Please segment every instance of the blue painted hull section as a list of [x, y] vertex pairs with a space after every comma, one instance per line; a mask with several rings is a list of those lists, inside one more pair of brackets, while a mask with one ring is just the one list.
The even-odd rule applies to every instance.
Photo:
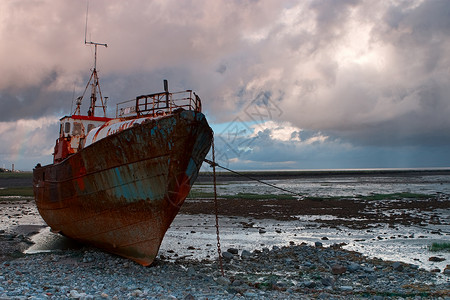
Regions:
[[72, 238], [132, 259], [144, 265], [150, 265], [159, 250], [160, 244], [166, 231], [177, 214], [197, 176], [200, 167], [210, 147], [212, 140], [212, 131], [202, 113], [191, 111], [183, 111], [166, 117], [146, 122], [104, 138], [83, 149], [60, 163], [34, 169], [34, 190], [38, 209], [44, 219], [53, 230]]

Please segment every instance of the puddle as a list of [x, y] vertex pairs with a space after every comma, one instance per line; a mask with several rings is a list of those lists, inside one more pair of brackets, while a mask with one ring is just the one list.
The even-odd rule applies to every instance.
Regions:
[[[379, 258], [384, 260], [399, 261], [416, 265], [420, 268], [428, 270], [439, 268], [442, 272], [450, 261], [450, 252], [429, 252], [428, 247], [434, 242], [444, 242], [450, 240], [450, 233], [439, 233], [439, 226], [423, 228], [415, 227], [397, 226], [393, 228], [384, 225], [364, 230], [355, 230], [344, 227], [338, 228], [321, 228], [318, 223], [313, 222], [318, 219], [303, 215], [299, 221], [256, 220], [250, 218], [236, 217], [219, 217], [221, 250], [225, 251], [230, 248], [236, 248], [240, 251], [245, 250], [252, 251], [257, 249], [287, 246], [291, 241], [297, 244], [305, 243], [312, 245], [319, 241], [325, 248], [335, 244], [346, 243], [343, 249], [359, 252], [371, 258]], [[186, 215], [180, 214], [175, 219], [165, 236], [160, 248], [159, 254], [172, 261], [182, 258], [201, 260], [205, 259], [212, 260], [217, 259], [217, 240], [215, 224], [215, 217], [211, 215]], [[28, 254], [75, 249], [79, 249], [83, 246], [70, 239], [53, 233], [46, 227], [31, 239], [36, 243], [24, 252]], [[432, 262], [428, 260], [433, 256], [444, 258], [443, 262]], [[449, 280], [442, 275], [440, 280]], [[260, 229], [264, 229], [265, 233], [260, 233]]]
[[51, 252], [63, 250], [68, 250], [79, 249], [84, 246], [71, 239], [65, 237], [59, 234], [52, 233], [49, 227], [45, 227], [39, 231], [40, 232], [30, 238], [34, 244], [23, 252], [26, 254], [30, 254], [46, 252]]
[[[251, 251], [265, 247], [271, 248], [275, 246], [287, 246], [291, 240], [297, 244], [304, 242], [311, 245], [318, 241], [322, 242], [325, 248], [333, 244], [346, 243], [344, 249], [359, 252], [371, 258], [377, 257], [385, 260], [400, 261], [418, 266], [428, 270], [438, 268], [442, 271], [450, 261], [450, 252], [429, 252], [428, 247], [434, 242], [443, 242], [449, 240], [450, 234], [430, 233], [435, 232], [440, 228], [423, 228], [399, 226], [392, 228], [384, 225], [366, 230], [354, 230], [346, 228], [320, 228], [306, 215], [305, 220], [293, 221], [255, 220], [238, 217], [220, 217], [219, 221], [220, 227], [220, 239], [222, 251], [232, 248]], [[166, 234], [160, 249], [160, 253], [169, 258], [175, 259], [181, 256], [188, 256], [196, 259], [213, 258], [217, 257], [217, 243], [214, 216], [204, 215], [178, 215], [173, 224]], [[432, 256], [444, 257], [447, 260], [440, 262], [431, 262], [427, 260]], [[251, 228], [244, 228], [243, 223], [247, 224], [254, 223]], [[259, 228], [264, 228], [265, 233], [260, 233]], [[328, 240], [322, 240], [325, 236]]]
[[[339, 197], [368, 196], [374, 194], [412, 193], [425, 194], [450, 194], [450, 177], [447, 175], [437, 175], [433, 176], [355, 176], [325, 177], [299, 178], [276, 180], [264, 180], [271, 184], [294, 192], [312, 197]], [[286, 193], [263, 184], [255, 182], [228, 182], [217, 186], [217, 191], [219, 195], [233, 195], [237, 193], [278, 194]], [[213, 185], [201, 184], [194, 184], [194, 190], [210, 193], [213, 193]]]

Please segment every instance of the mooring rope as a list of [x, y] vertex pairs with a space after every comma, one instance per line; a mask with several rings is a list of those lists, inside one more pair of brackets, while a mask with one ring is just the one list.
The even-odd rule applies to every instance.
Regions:
[[[214, 150], [213, 153], [213, 161], [206, 159], [203, 160], [209, 164], [213, 167], [213, 172], [215, 172], [215, 169], [216, 166], [240, 176], [246, 177], [254, 181], [256, 181], [260, 183], [289, 193], [299, 196], [303, 198], [305, 196], [290, 190], [285, 189], [280, 187], [263, 181], [258, 179], [236, 171], [230, 169], [220, 165], [214, 162]], [[214, 174], [214, 181], [215, 179], [215, 173]]]
[[[303, 198], [305, 196], [295, 192], [285, 189], [269, 183], [263, 181], [239, 172], [230, 169], [215, 163], [214, 158], [214, 150], [213, 152], [213, 161], [206, 159], [204, 159], [205, 162], [209, 164], [213, 167], [214, 179], [214, 190], [215, 200], [217, 203], [216, 194], [216, 181], [215, 168], [216, 166], [240, 176], [246, 177], [250, 179], [258, 182], [272, 187], [301, 197]], [[411, 227], [415, 227], [424, 230], [434, 230], [429, 228], [425, 228], [421, 226], [410, 224]], [[446, 231], [441, 229], [439, 229], [435, 231], [438, 231], [442, 233], [449, 234], [450, 234], [450, 231]]]

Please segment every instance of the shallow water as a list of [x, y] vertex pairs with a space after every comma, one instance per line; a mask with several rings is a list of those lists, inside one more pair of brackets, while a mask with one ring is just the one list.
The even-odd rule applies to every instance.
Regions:
[[[409, 176], [398, 176], [338, 176], [286, 179], [278, 180], [266, 180], [266, 182], [301, 195], [316, 197], [333, 197], [337, 196], [344, 197], [364, 196], [376, 194], [411, 193], [435, 195], [442, 193], [450, 196], [450, 175]], [[238, 193], [273, 194], [285, 194], [285, 192], [263, 184], [258, 182], [245, 181], [243, 182], [230, 182], [216, 186], [219, 195], [232, 195]], [[194, 189], [204, 192], [213, 193], [213, 186], [210, 184], [195, 184]]]
[[[446, 221], [444, 225], [410, 226], [397, 225], [390, 227], [385, 224], [373, 224], [374, 228], [357, 230], [340, 226], [336, 228], [320, 227], [317, 221], [336, 218], [332, 216], [298, 216], [298, 221], [255, 220], [249, 217], [220, 217], [220, 239], [223, 252], [232, 247], [251, 251], [265, 247], [286, 246], [292, 241], [297, 244], [304, 242], [311, 245], [320, 240], [326, 248], [333, 244], [345, 243], [344, 249], [356, 251], [370, 257], [377, 257], [385, 260], [400, 261], [430, 270], [438, 268], [442, 271], [450, 261], [450, 252], [429, 252], [428, 247], [434, 242], [448, 242], [450, 238], [450, 207], [446, 209], [436, 210], [431, 212], [411, 211], [410, 214], [425, 215], [439, 214]], [[400, 176], [364, 176], [360, 177], [350, 176], [269, 180], [271, 184], [308, 196], [328, 197], [337, 196], [345, 197], [364, 196], [376, 194], [413, 193], [433, 195], [448, 200], [450, 193], [450, 175], [416, 176]], [[215, 259], [217, 255], [216, 229], [214, 225], [214, 215], [185, 215], [179, 214], [166, 234], [159, 253], [168, 259], [174, 260], [181, 257], [187, 257], [195, 259]], [[222, 183], [217, 186], [219, 196], [240, 193], [271, 194], [286, 193], [256, 182], [243, 181]], [[33, 238], [36, 243], [28, 252], [50, 251], [78, 247], [78, 245], [68, 245], [64, 238], [53, 234], [46, 228]], [[213, 192], [213, 186], [209, 184], [195, 184], [194, 189], [198, 191]], [[446, 259], [441, 262], [432, 262], [428, 260], [432, 255]], [[244, 228], [243, 223], [255, 223], [251, 228]], [[395, 214], [395, 211], [386, 211], [385, 214]], [[265, 233], [260, 233], [259, 228], [264, 228]], [[449, 280], [443, 276], [443, 280]]]
[[[383, 224], [377, 227], [364, 230], [355, 230], [344, 227], [334, 228], [321, 228], [315, 221], [316, 217], [303, 216], [297, 221], [257, 220], [249, 218], [235, 217], [220, 217], [219, 222], [221, 250], [225, 251], [229, 248], [252, 251], [266, 247], [270, 249], [274, 246], [288, 246], [291, 241], [296, 244], [305, 243], [312, 245], [320, 241], [325, 248], [335, 244], [345, 243], [343, 249], [356, 251], [372, 258], [376, 257], [385, 260], [406, 262], [428, 270], [438, 268], [442, 271], [450, 261], [450, 252], [432, 252], [427, 248], [434, 242], [444, 242], [450, 239], [450, 233], [438, 233], [439, 226], [418, 227], [404, 226], [398, 226], [391, 228]], [[175, 219], [172, 225], [167, 232], [161, 246], [159, 254], [170, 260], [175, 260], [181, 257], [196, 259], [217, 259], [217, 239], [215, 223], [215, 217], [211, 215], [184, 215], [180, 214]], [[51, 233], [48, 227], [32, 238], [36, 244], [29, 248], [25, 253], [32, 253], [71, 249], [80, 249], [80, 245], [62, 236]], [[446, 258], [441, 262], [432, 262], [427, 259], [432, 256]], [[251, 228], [244, 228], [243, 223], [254, 223]], [[333, 218], [332, 216], [323, 216], [323, 220]], [[260, 233], [261, 228], [265, 229], [266, 233]]]
[[[422, 268], [428, 269], [439, 268], [443, 270], [450, 259], [450, 252], [430, 252], [427, 247], [434, 242], [448, 241], [450, 234], [431, 233], [436, 231], [437, 227], [428, 227], [424, 228], [399, 226], [392, 228], [384, 225], [366, 230], [354, 230], [343, 227], [339, 228], [320, 228], [316, 223], [305, 218], [298, 221], [254, 220], [246, 218], [237, 218], [220, 217], [220, 237], [222, 252], [231, 247], [249, 251], [275, 246], [287, 246], [291, 240], [298, 245], [303, 242], [312, 245], [319, 240], [326, 247], [334, 244], [345, 243], [344, 249], [360, 252], [370, 257], [376, 257], [387, 260], [400, 261], [417, 265]], [[161, 246], [160, 253], [168, 257], [176, 258], [180, 256], [189, 255], [199, 259], [217, 256], [217, 243], [213, 216], [207, 215], [196, 215], [192, 216], [178, 215], [167, 234]], [[439, 256], [447, 259], [442, 262], [431, 262], [427, 260], [431, 256]], [[255, 222], [252, 228], [244, 228], [241, 223]], [[260, 233], [259, 228], [264, 228], [265, 233]], [[188, 250], [189, 246], [194, 247], [196, 250]], [[174, 253], [166, 252], [174, 249]], [[322, 240], [325, 236], [328, 240]], [[179, 256], [174, 256], [175, 252]]]

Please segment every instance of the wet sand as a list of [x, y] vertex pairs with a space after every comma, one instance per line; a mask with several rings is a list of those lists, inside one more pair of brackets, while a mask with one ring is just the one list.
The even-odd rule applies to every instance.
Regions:
[[[242, 250], [252, 251], [258, 248], [287, 245], [291, 242], [313, 244], [318, 240], [326, 246], [339, 245], [346, 249], [360, 252], [368, 256], [391, 260], [398, 260], [418, 265], [428, 270], [438, 269], [442, 272], [450, 260], [450, 252], [431, 253], [427, 248], [434, 242], [448, 242], [450, 235], [450, 207], [448, 198], [430, 198], [421, 200], [406, 199], [393, 201], [329, 200], [273, 200], [219, 199], [219, 224], [221, 243], [224, 248], [233, 247]], [[39, 215], [33, 201], [16, 199], [0, 202], [0, 243], [0, 261], [20, 257], [22, 252], [26, 250], [30, 253], [80, 247], [64, 237], [51, 233]], [[212, 199], [187, 199], [180, 212], [169, 229], [161, 246], [160, 255], [168, 259], [187, 257], [195, 259], [213, 259], [217, 257], [215, 218], [213, 214], [214, 204]], [[429, 262], [429, 257], [438, 255], [445, 260], [439, 262]]]
[[[230, 216], [252, 217], [256, 219], [273, 219], [282, 221], [297, 220], [299, 216], [322, 216], [326, 215], [338, 218], [330, 220], [316, 219], [321, 225], [330, 227], [343, 226], [354, 229], [366, 229], [380, 224], [399, 225], [449, 225], [448, 215], [436, 213], [437, 210], [450, 209], [450, 200], [445, 197], [432, 197], [424, 199], [374, 200], [352, 199], [333, 199], [299, 200], [295, 199], [273, 200], [231, 199], [218, 198], [218, 210], [221, 215]], [[180, 213], [189, 214], [211, 214], [214, 210], [214, 199], [192, 199], [183, 205]]]
[[[443, 274], [450, 262], [450, 252], [429, 252], [428, 247], [434, 242], [448, 242], [450, 238], [450, 201], [446, 193], [438, 192], [433, 196], [417, 199], [402, 198], [393, 200], [380, 200], [356, 199], [342, 197], [328, 198], [271, 200], [271, 199], [220, 198], [218, 203], [220, 230], [220, 240], [223, 252], [230, 248], [254, 252], [269, 248], [293, 245], [315, 245], [319, 243], [328, 249], [337, 248], [349, 251], [355, 251], [369, 258], [406, 263], [435, 273], [437, 280], [448, 284], [450, 277]], [[50, 258], [54, 253], [78, 253], [82, 255], [89, 249], [51, 232], [39, 215], [32, 198], [15, 197], [0, 199], [0, 262], [7, 262], [29, 257], [33, 253], [48, 252]], [[199, 262], [203, 260], [217, 261], [217, 245], [214, 211], [214, 203], [212, 199], [187, 199], [180, 212], [169, 229], [160, 248], [159, 257], [160, 261], [175, 262], [186, 261]], [[10, 186], [26, 186], [30, 183], [26, 177], [6, 182]], [[237, 181], [240, 177], [226, 175], [220, 182]], [[448, 186], [448, 178], [444, 177], [440, 185]], [[286, 174], [294, 178], [298, 178], [299, 174]], [[4, 185], [6, 181], [0, 180], [0, 189]], [[87, 251], [99, 252], [96, 248]], [[405, 176], [404, 172], [394, 176]], [[323, 176], [331, 176], [327, 171]], [[263, 180], [265, 175], [259, 174]], [[343, 174], [333, 174], [338, 177]], [[315, 176], [321, 176], [318, 172]]]
[[433, 242], [449, 241], [449, 200], [429, 198], [418, 202], [406, 199], [400, 201], [352, 203], [347, 200], [297, 201], [273, 200], [221, 199], [219, 209], [220, 238], [225, 276], [221, 276], [218, 265], [217, 242], [212, 199], [188, 199], [166, 234], [160, 249], [158, 258], [150, 268], [144, 268], [127, 260], [73, 242], [59, 235], [51, 233], [39, 215], [33, 201], [29, 199], [0, 200], [0, 278], [4, 280], [0, 290], [0, 297], [12, 298], [24, 296], [52, 298], [131, 298], [142, 297], [152, 299], [312, 299], [320, 298], [355, 299], [366, 297], [398, 298], [396, 296], [436, 298], [450, 296], [450, 271], [447, 265], [450, 260], [450, 252], [431, 252], [426, 248]]

